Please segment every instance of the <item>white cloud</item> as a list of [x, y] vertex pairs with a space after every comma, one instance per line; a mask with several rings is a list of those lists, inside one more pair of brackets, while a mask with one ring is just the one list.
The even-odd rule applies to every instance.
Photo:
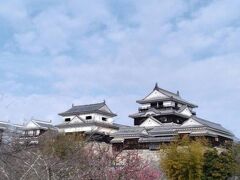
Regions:
[[[35, 115], [41, 118], [57, 118], [56, 113], [62, 108], [69, 106], [73, 100], [80, 103], [96, 102], [105, 99], [119, 115], [118, 122], [125, 122], [132, 121], [126, 117], [136, 109], [135, 99], [145, 96], [157, 80], [162, 87], [175, 91], [180, 89], [184, 98], [191, 100], [200, 105], [199, 113], [206, 117], [222, 124], [237, 133], [236, 126], [232, 125], [237, 123], [238, 112], [235, 107], [239, 107], [239, 97], [240, 55], [238, 51], [240, 34], [238, 20], [240, 16], [238, 9], [239, 1], [210, 1], [206, 3], [199, 1], [188, 2], [184, 1], [138, 1], [120, 4], [110, 4], [105, 1], [91, 2], [77, 1], [59, 2], [45, 5], [36, 9], [32, 6], [35, 2], [20, 3], [16, 1], [12, 3], [5, 3], [0, 9], [0, 17], [11, 25], [13, 33], [4, 49], [0, 50], [10, 52], [12, 61], [18, 61], [20, 55], [22, 63], [10, 63], [14, 68], [10, 67], [6, 63], [2, 64], [5, 75], [1, 80], [5, 82], [0, 87], [3, 92], [13, 88], [10, 92], [16, 92], [9, 95], [18, 102], [26, 101], [26, 105], [16, 105], [17, 112], [13, 115], [6, 108], [3, 113], [11, 119], [18, 119], [27, 116]], [[27, 95], [19, 95], [16, 90], [25, 92], [28, 86], [36, 86], [36, 84], [41, 87], [32, 88], [32, 92]], [[40, 88], [44, 92], [36, 94], [35, 90]], [[46, 86], [41, 86], [42, 81], [49, 81]], [[8, 14], [11, 8], [15, 10], [13, 14]], [[50, 103], [52, 108], [40, 108], [49, 106]], [[21, 80], [30, 78], [29, 82]], [[1, 52], [0, 58], [4, 58]]]

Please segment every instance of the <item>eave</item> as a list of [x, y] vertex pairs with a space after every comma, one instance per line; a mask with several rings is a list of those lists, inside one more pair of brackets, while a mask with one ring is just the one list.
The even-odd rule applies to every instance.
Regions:
[[65, 112], [57, 114], [63, 117], [68, 116], [81, 115], [93, 113], [96, 113], [104, 115], [111, 117], [113, 117], [117, 116], [117, 114], [105, 112], [106, 111], [94, 110], [96, 111], [92, 111], [78, 112]]
[[60, 129], [69, 128], [80, 127], [93, 126], [91, 125], [102, 127], [116, 129], [116, 130], [120, 128], [119, 127], [115, 125], [107, 123], [105, 123], [94, 121], [89, 121], [91, 122], [77, 123], [65, 123], [57, 125], [55, 126]]
[[180, 103], [187, 105], [192, 108], [197, 108], [198, 106], [192, 103], [190, 103], [187, 101], [179, 99], [177, 99], [173, 97], [170, 97], [166, 98], [156, 98], [144, 100], [145, 99], [135, 101], [140, 104], [144, 104], [154, 102], [159, 102], [168, 101], [172, 101]]
[[[189, 118], [189, 116], [184, 115], [180, 113], [177, 113], [179, 112], [173, 110], [172, 112], [168, 112], [154, 111], [155, 114], [150, 116], [156, 117], [157, 116], [170, 115], [174, 115], [179, 116], [183, 118]], [[148, 111], [144, 112], [141, 113], [145, 113], [143, 114], [138, 113], [130, 115], [128, 116], [131, 118], [135, 118], [144, 117], [148, 117], [148, 115], [146, 115], [147, 112], [150, 112]]]

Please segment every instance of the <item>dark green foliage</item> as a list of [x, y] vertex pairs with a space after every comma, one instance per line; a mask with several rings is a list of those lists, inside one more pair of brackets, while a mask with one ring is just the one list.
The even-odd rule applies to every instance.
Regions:
[[203, 177], [204, 180], [215, 180], [213, 179], [219, 180], [223, 180], [228, 178], [231, 177], [235, 166], [234, 160], [231, 151], [224, 151], [220, 153], [218, 153], [216, 149], [210, 149], [212, 150], [207, 150], [204, 155]]
[[190, 140], [187, 138], [182, 139], [184, 140], [179, 140], [175, 142], [172, 143], [165, 148], [164, 153], [162, 157], [160, 162], [161, 166], [161, 168], [167, 177], [168, 179], [189, 180], [196, 180], [201, 179], [202, 175], [203, 159], [204, 147], [204, 143], [200, 140], [192, 141], [194, 140]]
[[201, 140], [190, 140], [187, 138], [183, 138], [176, 141], [166, 146], [160, 162], [161, 167], [168, 179], [189, 180], [195, 180], [199, 179], [206, 180], [224, 180], [234, 176], [239, 176], [240, 172], [240, 145], [231, 146], [227, 149], [223, 149], [218, 151], [214, 148], [210, 148], [207, 143]]
[[240, 144], [235, 144], [233, 147], [233, 157], [235, 161], [236, 164], [234, 172], [234, 175], [240, 177]]

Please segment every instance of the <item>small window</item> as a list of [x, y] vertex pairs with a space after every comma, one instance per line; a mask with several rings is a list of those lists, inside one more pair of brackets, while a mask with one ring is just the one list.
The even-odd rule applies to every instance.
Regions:
[[65, 118], [65, 122], [67, 122], [71, 121], [71, 118]]
[[107, 118], [103, 117], [102, 118], [103, 121], [107, 121]]
[[92, 119], [92, 116], [86, 116], [86, 120], [88, 120]]

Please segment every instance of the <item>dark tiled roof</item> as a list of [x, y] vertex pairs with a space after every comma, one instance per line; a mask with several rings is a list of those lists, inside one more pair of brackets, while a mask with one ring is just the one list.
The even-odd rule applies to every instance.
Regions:
[[128, 127], [120, 128], [119, 131], [116, 132], [111, 135], [114, 136], [126, 136], [124, 137], [129, 136], [133, 137], [131, 136], [137, 137], [148, 136], [146, 129], [143, 127], [138, 127], [134, 126], [136, 127]]
[[177, 133], [176, 128], [180, 126], [176, 126], [174, 125], [172, 126], [159, 126], [155, 127], [152, 129], [148, 131], [149, 135], [154, 136], [172, 136], [177, 135]]
[[70, 109], [62, 113], [60, 113], [58, 114], [62, 116], [75, 115], [91, 113], [98, 113], [103, 114], [114, 117], [115, 115], [116, 117], [116, 114], [102, 110], [100, 110], [102, 107], [106, 105], [106, 103], [104, 102], [100, 103], [84, 105], [80, 105], [71, 107]]
[[41, 127], [46, 128], [50, 128], [50, 129], [55, 127], [51, 124], [42, 122], [37, 122], [36, 120], [36, 123]]
[[192, 118], [201, 124], [202, 124], [208, 127], [218, 130], [222, 131], [230, 135], [233, 135], [230, 131], [221, 126], [220, 124], [209, 121], [206, 120], [195, 116], [192, 116]]
[[154, 88], [154, 90], [156, 90], [170, 97], [173, 96], [171, 97], [176, 97], [174, 98], [180, 97], [180, 95], [176, 93], [171, 92], [167, 90], [163, 89], [159, 87], [158, 86], [157, 82]]
[[10, 127], [10, 123], [8, 122], [0, 121], [0, 129], [6, 129]]
[[198, 107], [198, 106], [194, 104], [182, 99], [183, 98], [177, 97], [178, 98], [174, 97], [168, 97], [164, 98], [157, 98], [145, 100], [144, 99], [140, 100], [137, 100], [137, 103], [143, 104], [144, 103], [149, 103], [159, 101], [159, 102], [166, 101], [174, 101], [180, 103], [185, 104], [189, 106], [194, 108]]
[[148, 112], [152, 112], [151, 111], [155, 113], [155, 114], [157, 114], [152, 116], [163, 115], [175, 115], [180, 116], [184, 118], [189, 118], [188, 116], [184, 115], [173, 109], [160, 110], [153, 108], [148, 109], [147, 111], [135, 113], [136, 114], [133, 114], [128, 116], [132, 118], [139, 117], [147, 117], [146, 113]]
[[116, 123], [113, 123], [113, 125], [119, 127], [119, 128], [130, 127], [130, 126]]
[[[31, 121], [38, 126], [37, 128], [40, 129], [55, 129], [54, 125], [51, 124], [51, 121], [46, 121], [33, 119]], [[30, 130], [31, 128], [27, 128], [23, 126], [22, 129], [20, 126], [20, 129], [26, 130]], [[36, 129], [36, 128], [32, 128], [34, 129]]]
[[186, 104], [191, 107], [198, 107], [198, 106], [185, 100], [180, 97], [179, 93], [176, 94], [172, 92], [166, 90], [158, 87], [157, 83], [152, 92], [155, 90], [156, 90], [167, 96], [167, 98], [156, 98], [148, 99], [148, 100], [144, 98], [144, 99], [136, 101], [141, 104], [142, 103], [146, 103], [158, 101], [164, 101], [171, 100], [181, 103]]
[[[163, 123], [161, 124], [163, 125], [154, 127], [148, 128], [136, 126], [125, 128], [120, 128], [118, 132], [111, 134], [115, 138], [121, 138], [119, 137], [127, 138], [132, 136], [137, 137], [153, 138], [158, 138], [162, 137], [163, 138], [171, 136], [177, 136], [178, 134], [179, 133], [186, 132], [188, 133], [189, 131], [194, 133], [190, 133], [190, 135], [194, 136], [200, 136], [204, 134], [198, 133], [199, 128], [205, 128], [206, 131], [204, 135], [213, 136], [219, 135], [220, 136], [226, 137], [232, 139], [234, 138], [234, 136], [231, 132], [224, 128], [219, 124], [215, 123], [199, 118], [195, 116], [190, 117], [195, 120], [201, 124], [200, 126], [198, 125], [194, 125], [186, 127], [179, 124], [171, 123]], [[146, 134], [142, 134], [143, 130], [144, 130], [148, 133]], [[148, 142], [152, 141], [150, 138]], [[141, 136], [141, 135], [145, 135], [146, 136]]]
[[117, 124], [112, 124], [104, 122], [101, 122], [90, 120], [88, 121], [87, 121], [80, 123], [73, 123], [67, 122], [57, 125], [56, 126], [56, 127], [62, 129], [60, 128], [75, 127], [84, 127], [93, 125], [101, 127], [106, 127], [114, 129], [119, 129], [119, 126], [115, 125]]
[[179, 127], [179, 125], [175, 125], [175, 124], [171, 126], [170, 125], [164, 126], [159, 126], [155, 127], [148, 132], [151, 134], [157, 134], [162, 133], [167, 134], [165, 133], [170, 134], [171, 134], [177, 131], [175, 129]]

